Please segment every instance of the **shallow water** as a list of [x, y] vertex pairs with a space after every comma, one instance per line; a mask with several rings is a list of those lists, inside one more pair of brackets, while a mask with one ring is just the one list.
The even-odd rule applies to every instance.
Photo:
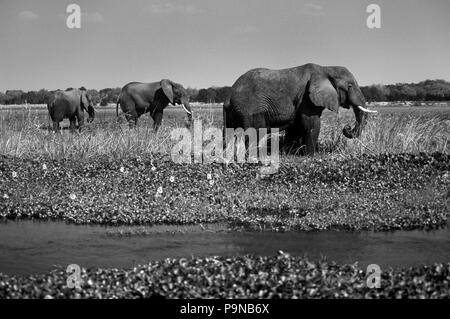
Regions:
[[312, 259], [317, 259], [323, 256], [339, 263], [353, 263], [357, 261], [363, 268], [370, 264], [378, 264], [381, 268], [417, 266], [437, 262], [450, 262], [450, 228], [430, 232], [416, 231], [401, 231], [385, 233], [363, 232], [353, 233], [329, 231], [325, 232], [293, 232], [285, 233], [220, 231], [221, 226], [213, 226], [207, 232], [198, 226], [177, 227], [173, 226], [139, 227], [146, 230], [147, 236], [118, 236], [118, 229], [133, 229], [129, 227], [124, 228], [86, 225], [73, 225], [62, 222], [41, 222], [29, 221], [10, 221], [0, 224], [0, 272], [8, 274], [34, 274], [47, 272], [55, 265], [77, 264], [82, 267], [121, 268], [130, 268], [134, 265], [167, 258], [186, 257], [227, 256], [248, 254], [261, 255], [275, 255], [280, 250], [295, 255], [306, 255]]

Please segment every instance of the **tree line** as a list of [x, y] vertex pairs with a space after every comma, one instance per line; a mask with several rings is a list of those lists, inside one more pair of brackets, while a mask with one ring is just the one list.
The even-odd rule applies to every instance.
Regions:
[[401, 83], [389, 85], [374, 85], [363, 87], [361, 89], [368, 102], [404, 101], [450, 101], [450, 82], [443, 80], [427, 80], [417, 83]]
[[[403, 101], [450, 101], [450, 82], [443, 80], [427, 80], [417, 83], [400, 83], [388, 85], [373, 85], [360, 87], [368, 102]], [[43, 89], [37, 91], [8, 90], [5, 92], [0, 92], [0, 105], [18, 104], [46, 104], [51, 96], [51, 91]], [[187, 88], [187, 90], [192, 102], [215, 103], [223, 103], [230, 93], [231, 87], [226, 86], [224, 87], [214, 87], [198, 89], [194, 88]], [[116, 103], [121, 90], [121, 88], [106, 88], [98, 91], [94, 89], [88, 91], [94, 103], [105, 107], [109, 103]]]

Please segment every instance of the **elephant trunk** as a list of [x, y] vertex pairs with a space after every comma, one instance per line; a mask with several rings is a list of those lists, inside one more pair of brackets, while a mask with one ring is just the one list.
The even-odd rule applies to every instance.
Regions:
[[358, 106], [352, 106], [355, 116], [356, 122], [354, 128], [350, 128], [352, 127], [350, 125], [346, 125], [343, 130], [343, 132], [344, 136], [350, 139], [360, 137], [361, 133], [365, 126], [367, 122], [368, 113], [370, 113], [364, 107]]
[[87, 112], [89, 116], [87, 120], [89, 123], [93, 122], [93, 121], [95, 117], [95, 111], [92, 105], [89, 105], [87, 109]]

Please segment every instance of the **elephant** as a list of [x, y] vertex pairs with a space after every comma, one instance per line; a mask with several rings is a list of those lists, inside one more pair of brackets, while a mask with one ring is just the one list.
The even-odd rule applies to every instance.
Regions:
[[92, 122], [95, 116], [95, 112], [91, 98], [84, 87], [78, 88], [80, 89], [69, 88], [64, 91], [62, 90], [57, 90], [52, 92], [52, 96], [47, 104], [48, 110], [53, 123], [53, 128], [54, 132], [59, 132], [60, 128], [59, 123], [65, 118], [69, 118], [70, 122], [70, 129], [72, 133], [75, 131], [76, 125], [76, 121], [78, 121], [78, 126], [80, 133], [84, 123], [84, 118], [83, 109], [89, 114], [88, 122]]
[[320, 118], [325, 108], [338, 113], [339, 106], [348, 109], [352, 107], [356, 121], [354, 128], [347, 125], [343, 128], [343, 134], [348, 138], [355, 138], [359, 137], [366, 123], [368, 113], [377, 112], [365, 108], [366, 101], [353, 75], [347, 68], [340, 66], [322, 66], [315, 64], [309, 63], [298, 67], [276, 70], [264, 68], [253, 69], [240, 76], [234, 84], [223, 106], [224, 128], [241, 128], [245, 130], [252, 127], [256, 129], [265, 128], [277, 128], [281, 131], [285, 131], [285, 141], [289, 144], [300, 142], [303, 154], [312, 155], [317, 151], [318, 140], [321, 123]]
[[119, 104], [131, 128], [136, 125], [139, 117], [145, 113], [149, 112], [154, 122], [153, 127], [156, 133], [161, 124], [164, 109], [170, 102], [172, 105], [181, 104], [187, 114], [186, 125], [190, 126], [192, 122], [192, 111], [189, 102], [189, 96], [186, 90], [182, 85], [167, 79], [163, 79], [159, 82], [146, 83], [136, 82], [132, 82], [125, 85], [122, 89], [116, 104], [116, 115], [119, 116], [118, 111]]

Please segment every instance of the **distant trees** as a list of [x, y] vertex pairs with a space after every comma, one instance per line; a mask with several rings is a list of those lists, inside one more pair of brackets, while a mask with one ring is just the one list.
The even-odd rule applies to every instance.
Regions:
[[189, 98], [193, 101], [197, 102], [201, 102], [206, 103], [207, 101], [207, 90], [205, 89], [200, 89], [198, 92], [197, 96], [192, 96]]
[[117, 87], [119, 88], [106, 88], [99, 91], [100, 100], [99, 102], [101, 106], [105, 106], [109, 103], [116, 103], [121, 91], [121, 88]]
[[195, 88], [187, 87], [186, 89], [189, 96], [192, 97], [197, 97], [199, 93], [199, 90]]
[[[364, 95], [369, 102], [390, 101], [444, 101], [442, 100], [450, 101], [450, 82], [443, 80], [428, 80], [417, 83], [400, 83], [389, 85], [382, 85], [380, 84], [360, 87]], [[231, 87], [209, 87], [211, 88], [198, 90], [198, 94], [195, 96], [190, 95], [192, 101], [208, 103], [223, 103], [231, 91]]]
[[373, 101], [437, 101], [450, 100], [450, 82], [443, 80], [427, 80], [417, 83], [399, 83], [391, 85], [374, 85], [363, 87], [361, 89], [367, 100], [372, 102]]
[[[25, 104], [26, 101], [29, 104], [47, 104], [51, 96], [52, 92], [44, 89], [37, 91], [32, 91], [24, 92], [20, 90], [8, 90], [4, 93], [0, 91], [0, 105], [19, 104]], [[92, 99], [95, 104], [102, 104], [106, 105], [109, 103], [115, 103], [120, 93], [121, 88], [109, 88], [98, 91], [94, 89], [89, 89], [88, 92]]]
[[225, 102], [225, 101], [227, 98], [231, 93], [231, 87], [225, 86], [226, 87], [216, 88], [217, 95], [216, 98], [216, 102], [221, 103]]
[[0, 104], [6, 104], [5, 102], [7, 101], [8, 97], [7, 95], [1, 92], [0, 93]]
[[215, 89], [211, 87], [209, 88], [208, 88], [206, 93], [207, 101], [205, 102], [210, 103], [216, 103], [216, 98], [217, 94]]
[[448, 82], [444, 80], [427, 80], [419, 83], [423, 88], [425, 92], [425, 99], [428, 100], [449, 100], [450, 98], [450, 82]]
[[195, 102], [212, 103], [222, 103], [224, 102], [231, 91], [231, 87], [226, 86], [224, 87], [211, 87], [207, 89], [199, 89], [197, 95], [191, 95], [191, 100]]
[[[417, 83], [400, 83], [389, 85], [373, 85], [360, 87], [368, 102], [391, 101], [450, 101], [450, 82], [443, 80], [427, 80]], [[51, 96], [51, 92], [44, 89], [37, 91], [8, 90], [4, 93], [0, 91], [0, 105], [17, 104], [25, 104], [25, 100], [28, 104], [46, 104]], [[199, 89], [191, 88], [186, 88], [193, 102], [214, 103], [223, 103], [229, 95], [231, 91], [231, 87], [226, 86], [224, 87], [212, 87]], [[109, 103], [116, 103], [122, 88], [106, 88], [99, 91], [92, 89], [88, 90], [95, 104], [99, 104], [105, 106]]]
[[369, 102], [376, 101], [385, 101], [387, 97], [390, 93], [390, 90], [385, 86], [381, 85], [370, 85], [372, 86], [361, 87], [361, 89], [364, 95]]
[[46, 104], [49, 98], [50, 94], [46, 89], [42, 89], [38, 91], [34, 91], [24, 92], [21, 90], [8, 90], [4, 93], [0, 92], [0, 104], [24, 104], [25, 102], [29, 104]]
[[[24, 103], [33, 104], [47, 104], [51, 98], [52, 92], [45, 89], [41, 89], [38, 91], [32, 91], [24, 92], [21, 90], [8, 90], [4, 93], [0, 92], [0, 105], [21, 104], [26, 104]], [[98, 100], [98, 92], [95, 90], [89, 90], [88, 92], [93, 96], [94, 100]]]
[[20, 90], [7, 90], [5, 93], [5, 94], [7, 98], [7, 104], [23, 104], [25, 97], [24, 92]]
[[100, 94], [97, 90], [93, 89], [88, 89], [90, 90], [87, 90], [88, 95], [90, 96], [92, 101], [95, 105], [100, 103], [101, 97], [100, 98]]

